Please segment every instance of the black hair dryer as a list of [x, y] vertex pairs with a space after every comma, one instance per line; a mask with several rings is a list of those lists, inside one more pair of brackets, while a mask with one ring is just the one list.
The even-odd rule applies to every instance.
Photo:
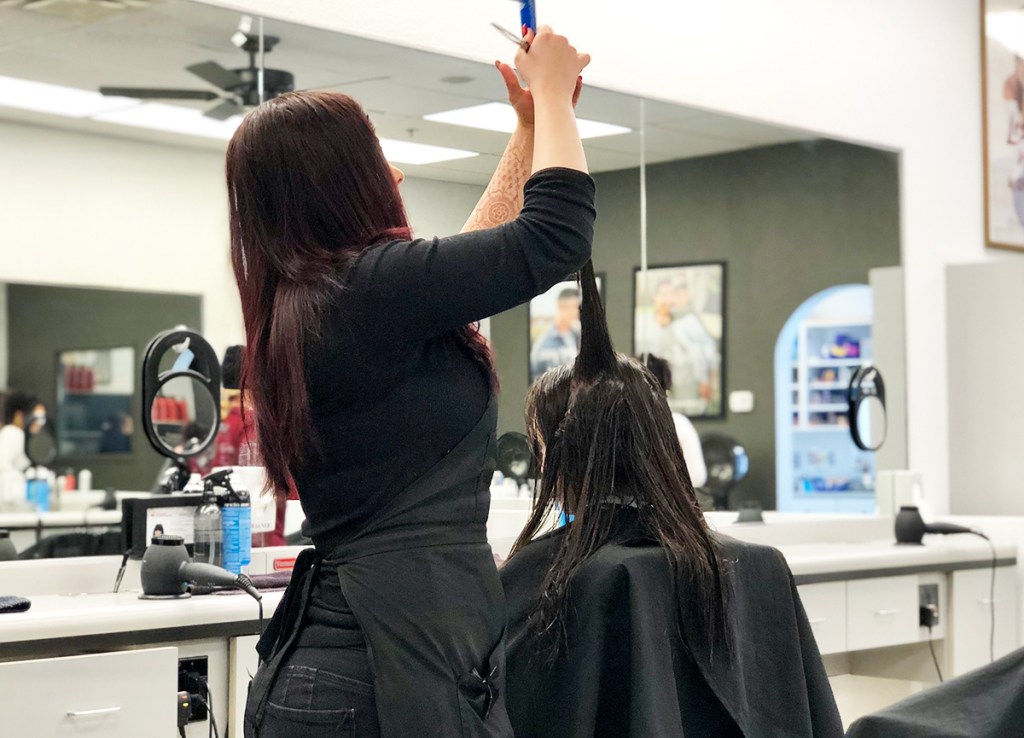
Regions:
[[976, 531], [967, 527], [946, 523], [939, 523], [925, 524], [917, 506], [901, 506], [900, 510], [895, 519], [895, 536], [898, 544], [921, 545], [924, 534], [974, 534], [981, 535]]
[[173, 535], [154, 536], [144, 554], [140, 574], [143, 593], [140, 599], [168, 599], [188, 597], [187, 587], [189, 583], [213, 586], [236, 587], [245, 591], [258, 601], [262, 597], [246, 575], [235, 575], [219, 567], [210, 564], [196, 563], [191, 560], [182, 537]]

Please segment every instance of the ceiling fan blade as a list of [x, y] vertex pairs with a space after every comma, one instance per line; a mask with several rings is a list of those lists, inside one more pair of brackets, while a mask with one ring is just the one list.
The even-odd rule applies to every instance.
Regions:
[[333, 89], [339, 87], [369, 82], [386, 80], [391, 79], [391, 75], [386, 75], [340, 82], [329, 85], [315, 87], [309, 89], [326, 90]]
[[185, 67], [188, 71], [215, 86], [225, 90], [230, 90], [244, 85], [245, 81], [234, 72], [213, 61], [209, 61]]
[[100, 93], [106, 96], [114, 96], [146, 99], [189, 100], [202, 100], [206, 101], [218, 99], [218, 95], [212, 91], [156, 88], [113, 87], [103, 86], [99, 88]]
[[226, 120], [236, 115], [240, 115], [244, 113], [244, 109], [239, 104], [232, 100], [224, 100], [219, 104], [204, 112], [204, 116], [220, 121]]

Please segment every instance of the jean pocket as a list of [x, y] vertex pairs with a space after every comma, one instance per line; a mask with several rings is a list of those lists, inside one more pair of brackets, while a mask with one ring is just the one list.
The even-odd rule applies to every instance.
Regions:
[[294, 665], [284, 667], [279, 674], [267, 700], [264, 724], [265, 734], [288, 736], [323, 735], [326, 729], [332, 729], [330, 734], [345, 737], [356, 736], [356, 725], [365, 723], [369, 729], [377, 723], [373, 686], [345, 676], [310, 667]]

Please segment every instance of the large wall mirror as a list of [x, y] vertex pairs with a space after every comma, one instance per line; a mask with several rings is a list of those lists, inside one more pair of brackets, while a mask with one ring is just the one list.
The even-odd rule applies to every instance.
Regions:
[[[594, 252], [614, 341], [621, 352], [664, 352], [674, 375], [673, 406], [690, 417], [700, 436], [731, 439], [745, 451], [750, 469], [725, 495], [730, 508], [748, 502], [791, 511], [872, 510], [874, 474], [886, 465], [897, 469], [907, 461], [857, 449], [847, 434], [828, 428], [844, 424], [838, 387], [858, 365], [877, 362], [887, 380], [890, 439], [899, 428], [903, 358], [900, 265], [898, 155], [770, 124], [587, 87], [577, 108], [590, 166], [598, 186], [599, 217]], [[217, 302], [234, 290], [227, 264], [227, 199], [221, 197], [223, 151], [263, 59], [265, 81], [276, 86], [346, 91], [365, 105], [391, 158], [408, 175], [402, 189], [414, 230], [424, 236], [459, 231], [503, 152], [511, 119], [500, 78], [491, 66], [184, 1], [166, 0], [115, 11], [98, 4], [0, 7], [2, 35], [18, 42], [0, 48], [0, 139], [17, 140], [40, 155], [19, 161], [26, 170], [43, 160], [57, 178], [62, 163], [45, 159], [52, 139], [64, 152], [101, 151], [115, 174], [52, 197], [63, 198], [83, 222], [78, 258], [104, 260], [108, 269], [174, 266], [196, 278], [168, 285], [159, 307], [120, 309], [118, 321], [40, 321], [51, 312], [24, 307], [21, 289], [57, 290], [71, 316], [90, 316], [89, 294], [114, 285], [113, 277], [82, 278], [76, 259], [48, 266], [56, 281], [78, 288], [9, 286], [0, 363], [0, 385], [17, 386], [34, 382], [59, 414], [56, 354], [88, 347], [135, 347], [135, 361], [152, 334], [182, 323], [201, 328], [219, 353], [242, 336], [239, 318]], [[522, 402], [531, 378], [531, 352], [544, 338], [563, 360], [571, 360], [575, 305], [569, 284], [541, 305], [519, 307], [489, 321], [503, 388], [498, 432], [523, 431]], [[105, 247], [102, 223], [89, 221], [88, 209], [110, 208], [121, 197], [134, 204], [119, 215], [138, 232], [138, 247], [114, 255]], [[160, 462], [150, 457], [146, 467], [112, 459], [96, 483], [148, 490]], [[193, 235], [159, 257], [146, 252], [146, 236], [181, 221], [191, 223]], [[131, 457], [151, 453], [140, 437], [137, 385], [132, 399]], [[155, 172], [166, 187], [138, 196], [140, 172]], [[868, 301], [830, 299], [844, 285], [868, 291]], [[53, 344], [27, 353], [14, 344], [53, 333]], [[23, 232], [44, 227], [8, 203]], [[262, 53], [249, 53], [261, 26], [265, 35]], [[113, 95], [100, 95], [100, 87], [141, 88]], [[185, 196], [212, 187], [214, 194], [189, 202]], [[200, 238], [213, 245], [192, 250]]]

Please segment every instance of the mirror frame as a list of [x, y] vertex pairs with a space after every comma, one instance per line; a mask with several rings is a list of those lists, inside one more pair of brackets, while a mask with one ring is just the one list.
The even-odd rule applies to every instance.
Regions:
[[[872, 365], [863, 365], [857, 369], [851, 378], [848, 389], [849, 417], [849, 428], [852, 439], [858, 448], [865, 451], [877, 451], [885, 442], [887, 435], [888, 423], [885, 396], [885, 385], [880, 371]], [[876, 398], [881, 402], [883, 413], [883, 423], [881, 436], [876, 445], [871, 445], [861, 436], [857, 417], [860, 406], [872, 398]], [[869, 387], [865, 385], [869, 382], [873, 384]]]
[[[219, 361], [212, 347], [198, 332], [185, 328], [177, 328], [157, 334], [146, 349], [142, 364], [142, 405], [141, 412], [144, 431], [149, 442], [160, 455], [172, 459], [182, 465], [186, 459], [199, 455], [215, 442], [219, 421], [221, 370]], [[152, 406], [162, 387], [171, 380], [180, 377], [196, 380], [209, 394], [217, 413], [218, 422], [210, 436], [192, 452], [187, 454], [178, 454], [166, 448], [152, 423]], [[165, 353], [187, 340], [194, 355], [193, 368], [160, 372], [160, 361]]]

